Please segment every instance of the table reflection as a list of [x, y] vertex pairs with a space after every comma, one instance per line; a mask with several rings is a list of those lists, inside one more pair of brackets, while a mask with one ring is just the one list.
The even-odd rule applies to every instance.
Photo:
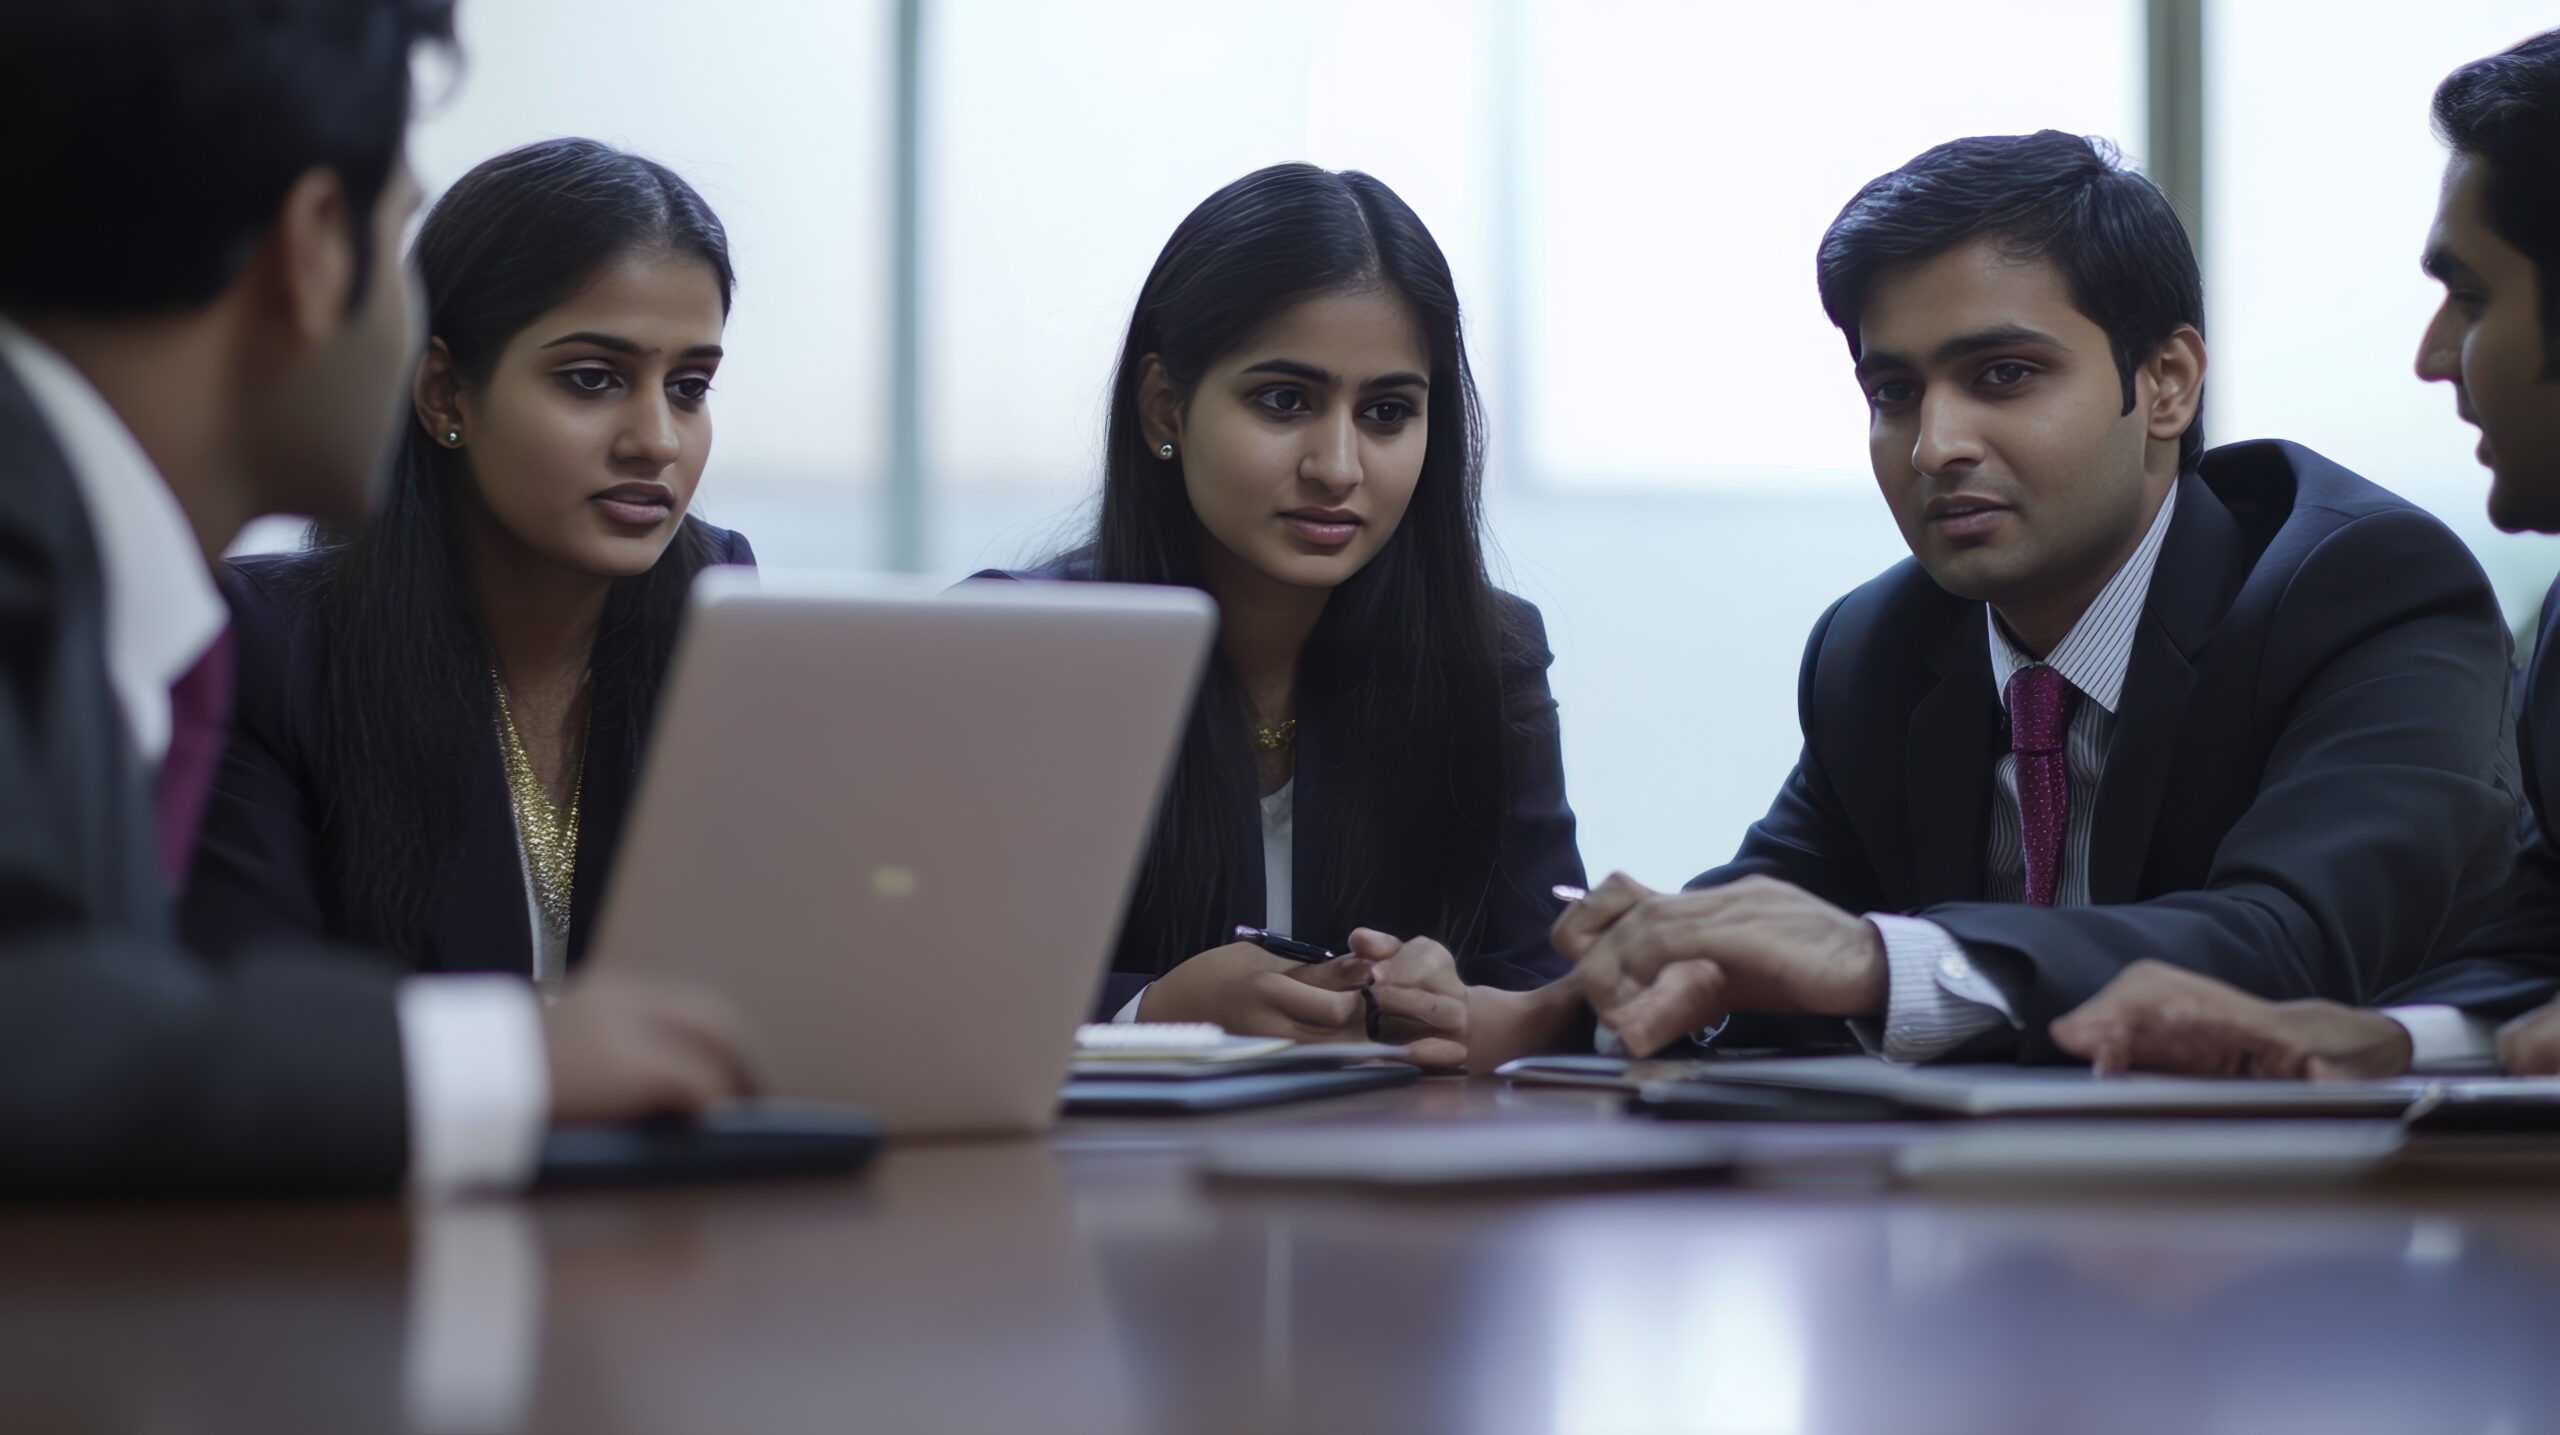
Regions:
[[1180, 1140], [1115, 1136], [1061, 1154], [1040, 1143], [899, 1147], [862, 1180], [406, 1208], [397, 1204], [0, 1213], [0, 1430], [159, 1432], [835, 1431], [1606, 1432], [2530, 1430], [2560, 1404], [2548, 1353], [2560, 1328], [2560, 1220], [2533, 1191], [2438, 1191], [2297, 1198], [2034, 1198], [1710, 1187], [1407, 1199], [1202, 1185], [1186, 1171]]

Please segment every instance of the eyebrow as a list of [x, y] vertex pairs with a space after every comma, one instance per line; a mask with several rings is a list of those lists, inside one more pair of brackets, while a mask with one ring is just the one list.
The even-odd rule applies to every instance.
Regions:
[[[557, 338], [541, 346], [544, 350], [575, 344], [583, 344], [634, 357], [658, 353], [627, 338], [594, 331], [577, 331]], [[725, 351], [718, 344], [702, 344], [683, 349], [677, 357], [693, 359], [722, 357]]]
[[[1241, 371], [1248, 374], [1267, 373], [1296, 378], [1324, 387], [1332, 387], [1338, 383], [1336, 376], [1321, 367], [1281, 357], [1258, 362]], [[1400, 387], [1429, 388], [1426, 376], [1411, 372], [1398, 372], [1371, 379], [1361, 386], [1365, 391]]]
[[[1930, 355], [1934, 362], [1945, 363], [1990, 350], [2023, 346], [2059, 349], [2065, 347], [2059, 339], [2049, 334], [2022, 325], [2004, 324], [1953, 337], [1939, 344]], [[1919, 366], [1900, 354], [1870, 352], [1862, 355], [1854, 370], [1862, 378], [1880, 371], [1897, 369], [1908, 370]]]

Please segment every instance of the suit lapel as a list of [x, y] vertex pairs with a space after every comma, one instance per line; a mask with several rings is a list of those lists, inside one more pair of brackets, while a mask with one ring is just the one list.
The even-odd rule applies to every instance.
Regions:
[[530, 976], [532, 969], [532, 947], [523, 870], [495, 734], [471, 747], [475, 757], [465, 775], [469, 798], [460, 844], [443, 882], [428, 967], [441, 972], [506, 972]]
[[[1325, 724], [1314, 706], [1304, 701], [1303, 694], [1299, 705], [1301, 716], [1293, 746], [1291, 784], [1290, 925], [1310, 941], [1325, 945], [1338, 939], [1338, 933], [1316, 931], [1315, 894], [1323, 889], [1318, 880], [1317, 822], [1313, 820], [1322, 789]], [[1259, 854], [1263, 831], [1258, 808], [1255, 814], [1255, 851]], [[1263, 890], [1263, 862], [1254, 862], [1256, 891]]]
[[1978, 900], [1982, 896], [1993, 761], [1999, 733], [1998, 710], [1994, 702], [1982, 609], [1979, 604], [1957, 603], [1931, 646], [1927, 659], [1938, 680], [1913, 709], [1907, 731], [1904, 758], [1905, 785], [1917, 887], [1915, 907], [1948, 901]]
[[2228, 510], [2198, 476], [2181, 477], [2177, 509], [2164, 540], [2132, 646], [2096, 802], [2088, 871], [2091, 904], [2135, 901], [2195, 681], [2194, 656], [2207, 640], [2245, 568], [2241, 533]]
[[[632, 793], [635, 758], [626, 739], [628, 725], [621, 715], [601, 712], [591, 715], [581, 778], [580, 818], [571, 903], [571, 928], [564, 956], [569, 970], [580, 967], [610, 891], [606, 882], [613, 871]], [[528, 964], [530, 957], [530, 934], [528, 930]]]
[[2544, 598], [2534, 645], [2523, 674], [2515, 719], [2520, 772], [2539, 828], [2548, 834], [2560, 816], [2560, 792], [2553, 792], [2548, 784], [2560, 779], [2560, 752], [2543, 752], [2542, 745], [2560, 737], [2560, 647], [2560, 580], [2556, 580]]
[[118, 926], [160, 934], [170, 922], [169, 890], [161, 876], [149, 765], [142, 760], [108, 668], [106, 577], [96, 542], [101, 523], [87, 511], [78, 476], [50, 423], [9, 362], [0, 360], [0, 546], [30, 548], [41, 557], [27, 568], [52, 571], [53, 583], [0, 586], [0, 634], [43, 659], [27, 672], [30, 737], [43, 758], [37, 792], [4, 795], [34, 810], [23, 831], [0, 840], [20, 840], [30, 831], [43, 852], [16, 852], [81, 897], [86, 908]]

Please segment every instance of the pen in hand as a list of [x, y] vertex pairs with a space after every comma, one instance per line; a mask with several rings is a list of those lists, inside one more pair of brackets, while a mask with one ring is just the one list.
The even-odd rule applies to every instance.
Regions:
[[1312, 964], [1335, 960], [1344, 954], [1336, 953], [1315, 944], [1262, 928], [1240, 925], [1235, 928], [1235, 937], [1259, 946], [1273, 954], [1298, 962]]
[[[1318, 964], [1339, 959], [1346, 954], [1335, 953], [1315, 944], [1262, 928], [1240, 925], [1234, 931], [1238, 939], [1252, 943], [1278, 956], [1305, 964]], [[1364, 1012], [1364, 1025], [1368, 1038], [1373, 1042], [1381, 1039], [1381, 1014], [1368, 982], [1364, 981], [1359, 990]]]

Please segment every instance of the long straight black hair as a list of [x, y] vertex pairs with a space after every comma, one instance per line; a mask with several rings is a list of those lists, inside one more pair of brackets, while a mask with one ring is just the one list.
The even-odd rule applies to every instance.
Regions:
[[[314, 581], [324, 717], [318, 730], [337, 780], [322, 825], [347, 936], [415, 960], [426, 948], [442, 872], [467, 816], [467, 784], [460, 778], [494, 739], [493, 656], [462, 572], [468, 481], [461, 452], [443, 448], [409, 420], [381, 507], [353, 532], [321, 532]], [[583, 290], [611, 260], [639, 251], [700, 258], [716, 276], [725, 315], [735, 283], [723, 226], [699, 194], [666, 166], [588, 139], [561, 139], [518, 148], [477, 165], [440, 198], [426, 218], [412, 253], [427, 295], [430, 334], [444, 343], [465, 386], [485, 385], [507, 343], [545, 313]], [[691, 516], [650, 571], [613, 582], [595, 638], [588, 682], [589, 750], [614, 750], [635, 768], [692, 577], [713, 557], [706, 529]]]
[[[1126, 336], [1110, 398], [1102, 498], [1089, 564], [1101, 580], [1207, 587], [1208, 535], [1189, 502], [1179, 464], [1156, 457], [1142, 431], [1137, 395], [1146, 358], [1157, 357], [1186, 406], [1206, 371], [1300, 302], [1330, 293], [1379, 288], [1400, 298], [1427, 340], [1430, 362], [1426, 456], [1406, 516], [1374, 558], [1332, 593], [1297, 670], [1300, 732], [1324, 743], [1325, 766], [1312, 895], [1292, 916], [1302, 935], [1338, 943], [1354, 924], [1442, 940], [1464, 956], [1477, 942], [1505, 804], [1501, 619], [1483, 559], [1480, 504], [1483, 428], [1450, 267], [1422, 221], [1391, 189], [1369, 175], [1288, 163], [1260, 170], [1217, 191], [1178, 225], [1145, 282]], [[1247, 874], [1259, 870], [1256, 766], [1248, 735], [1248, 700], [1223, 656], [1213, 658], [1148, 850], [1121, 950], [1160, 971], [1231, 938], [1240, 893]]]

